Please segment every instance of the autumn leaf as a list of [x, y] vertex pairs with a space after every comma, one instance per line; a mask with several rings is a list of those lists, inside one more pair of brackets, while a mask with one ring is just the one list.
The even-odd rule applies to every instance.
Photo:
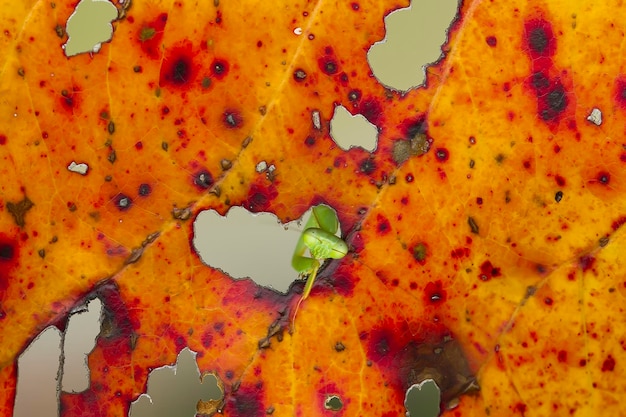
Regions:
[[[63, 328], [72, 307], [95, 295], [105, 303], [101, 334], [89, 359], [92, 386], [81, 394], [61, 393], [62, 415], [127, 415], [131, 402], [145, 391], [149, 370], [173, 362], [185, 346], [197, 352], [200, 371], [215, 373], [224, 385], [223, 414], [228, 416], [295, 415], [403, 415], [405, 390], [429, 377], [442, 389], [442, 406], [449, 415], [547, 415], [626, 414], [620, 400], [626, 388], [625, 275], [623, 271], [626, 145], [622, 142], [626, 83], [621, 62], [621, 4], [463, 2], [444, 48], [445, 58], [427, 70], [426, 86], [402, 94], [384, 87], [373, 77], [366, 56], [371, 45], [385, 37], [384, 15], [407, 4], [369, 1], [301, 4], [262, 2], [154, 2], [115, 5], [125, 16], [115, 21], [113, 39], [96, 53], [66, 57], [61, 46], [68, 40], [63, 28], [76, 3], [18, 2], [2, 7], [0, 133], [0, 314], [1, 409], [11, 416], [17, 380], [16, 358], [42, 329], [51, 324]], [[203, 265], [192, 247], [194, 216], [210, 207], [224, 214], [233, 206], [274, 213], [283, 221], [293, 220], [318, 202], [336, 208], [351, 253], [326, 265], [290, 332], [288, 319], [300, 296], [302, 281], [284, 295]], [[329, 121], [338, 103], [379, 128], [377, 151], [339, 149], [329, 136]], [[344, 405], [338, 413], [324, 407], [329, 394], [340, 397]], [[275, 165], [275, 175], [258, 174], [254, 168], [260, 160]], [[320, 112], [321, 128], [312, 123], [313, 112]], [[85, 176], [75, 168], [86, 163]]]

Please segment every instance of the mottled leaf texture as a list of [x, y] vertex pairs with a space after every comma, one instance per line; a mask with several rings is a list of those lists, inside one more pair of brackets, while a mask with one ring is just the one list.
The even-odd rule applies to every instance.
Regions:
[[[70, 308], [97, 294], [106, 306], [101, 335], [89, 359], [92, 386], [82, 394], [61, 394], [61, 416], [122, 416], [145, 389], [149, 370], [173, 362], [186, 345], [196, 352], [201, 372], [214, 372], [224, 384], [223, 416], [402, 416], [406, 389], [428, 377], [436, 380], [442, 391], [442, 410], [449, 416], [626, 415], [625, 235], [626, 209], [626, 78], [622, 61], [624, 6], [618, 2], [462, 2], [440, 62], [427, 69], [427, 85], [403, 95], [383, 88], [372, 75], [366, 59], [368, 47], [385, 36], [383, 16], [404, 4], [388, 1], [140, 1], [116, 5], [124, 17], [114, 22], [114, 38], [96, 53], [66, 58], [61, 47], [68, 38], [63, 29], [77, 2], [24, 1], [2, 4], [0, 40], [0, 407], [4, 416], [12, 414], [17, 376], [16, 357], [47, 324], [64, 327]], [[285, 296], [202, 265], [191, 245], [193, 216], [211, 207], [224, 214], [233, 205], [275, 213], [284, 221], [299, 217], [311, 204], [326, 203], [336, 207], [351, 253], [324, 268], [289, 333], [289, 317], [304, 286], [299, 281]], [[372, 155], [357, 147], [343, 152], [329, 137], [329, 119], [338, 103], [379, 127], [379, 146]], [[254, 171], [260, 160], [277, 167], [271, 176]], [[339, 396], [343, 405], [337, 412], [324, 407], [329, 396]], [[586, 120], [595, 107], [602, 112], [602, 124]], [[67, 169], [72, 163], [89, 165], [85, 175]], [[319, 111], [321, 130], [311, 119]]]

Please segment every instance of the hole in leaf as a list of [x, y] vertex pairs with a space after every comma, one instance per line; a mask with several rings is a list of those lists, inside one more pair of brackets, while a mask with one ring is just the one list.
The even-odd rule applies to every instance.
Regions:
[[131, 404], [129, 417], [176, 416], [193, 416], [197, 414], [211, 415], [221, 408], [224, 390], [221, 381], [213, 374], [205, 374], [201, 376], [196, 360], [196, 353], [185, 347], [178, 355], [176, 365], [167, 365], [153, 370], [148, 377], [147, 388], [147, 393], [141, 395]]
[[359, 147], [369, 152], [373, 152], [377, 149], [378, 133], [378, 128], [367, 120], [363, 115], [359, 114], [353, 115], [344, 107], [340, 105], [335, 107], [334, 113], [330, 123], [330, 135], [334, 142], [342, 149], [346, 151], [354, 147]]
[[336, 395], [331, 395], [326, 398], [324, 405], [325, 408], [332, 411], [338, 411], [342, 409], [343, 405], [343, 403], [340, 397]]
[[118, 10], [110, 1], [92, 1], [82, 0], [77, 5], [74, 11], [68, 19], [65, 30], [68, 36], [67, 42], [62, 46], [67, 57], [83, 53], [97, 53], [100, 49], [102, 43], [108, 42], [112, 39], [113, 33], [112, 21], [118, 18]]
[[444, 57], [441, 48], [447, 37], [447, 31], [458, 14], [458, 2], [453, 0], [432, 2], [412, 2], [411, 6], [393, 11], [384, 18], [386, 34], [384, 39], [373, 44], [367, 52], [367, 59], [374, 76], [385, 86], [403, 92], [422, 85], [425, 81], [425, 67]]
[[282, 225], [274, 214], [265, 212], [253, 213], [242, 207], [236, 206], [230, 209], [225, 217], [213, 210], [200, 211], [194, 222], [194, 230], [193, 245], [195, 250], [206, 265], [219, 269], [236, 279], [251, 277], [258, 285], [271, 288], [285, 294], [298, 274], [291, 265], [292, 257], [302, 230], [311, 213], [310, 209], [299, 219]]
[[407, 390], [404, 403], [407, 410], [406, 417], [437, 417], [440, 412], [440, 401], [441, 393], [439, 387], [433, 379], [424, 379], [421, 383], [413, 385]]
[[63, 353], [64, 357], [62, 375], [62, 390], [66, 392], [72, 392], [77, 393], [86, 390], [90, 384], [90, 374], [87, 361], [87, 356], [95, 346], [97, 336], [100, 332], [100, 325], [102, 314], [102, 303], [99, 298], [95, 298], [85, 305], [78, 308], [69, 318], [64, 340]]

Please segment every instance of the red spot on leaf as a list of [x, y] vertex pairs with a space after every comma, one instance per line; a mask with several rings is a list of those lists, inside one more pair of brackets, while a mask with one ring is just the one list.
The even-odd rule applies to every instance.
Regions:
[[61, 91], [60, 100], [61, 106], [67, 113], [71, 115], [80, 103], [80, 96], [79, 94], [81, 90], [78, 86], [72, 86], [72, 89], [65, 89]]
[[216, 59], [212, 62], [211, 67], [212, 75], [216, 78], [220, 80], [227, 76], [229, 71], [229, 65], [227, 61], [220, 59]]
[[150, 58], [156, 60], [161, 58], [162, 49], [161, 47], [164, 29], [167, 22], [168, 17], [167, 13], [160, 13], [153, 21], [147, 22], [137, 31], [137, 38], [140, 44], [142, 51]]
[[135, 330], [133, 323], [129, 314], [129, 310], [121, 297], [117, 288], [114, 284], [107, 284], [98, 290], [98, 295], [103, 303], [103, 320], [106, 324], [107, 332], [101, 333], [97, 340], [97, 347], [102, 350], [104, 358], [108, 366], [116, 366], [116, 364], [125, 364], [130, 362], [130, 355], [132, 350], [131, 341], [131, 337]]
[[615, 101], [619, 106], [622, 110], [626, 109], [626, 76], [622, 75], [616, 79], [615, 86], [614, 97]]
[[352, 295], [355, 285], [359, 278], [354, 276], [350, 272], [349, 268], [344, 268], [343, 265], [336, 270], [332, 273], [331, 278], [331, 282], [329, 282], [328, 289], [330, 293], [336, 293], [344, 297], [349, 297]]
[[449, 158], [449, 151], [445, 148], [437, 148], [435, 152], [436, 159], [440, 162], [446, 162]]
[[321, 71], [328, 75], [335, 75], [338, 71], [338, 65], [337, 60], [333, 56], [329, 56], [325, 55], [318, 59], [318, 65]]
[[401, 132], [403, 132], [405, 138], [410, 139], [414, 138], [420, 134], [427, 134], [428, 129], [428, 125], [425, 114], [421, 114], [416, 117], [403, 120], [400, 124], [399, 128]]
[[0, 134], [0, 145], [5, 145], [7, 143], [7, 139], [6, 135], [2, 134]]
[[610, 183], [611, 177], [610, 173], [609, 173], [605, 171], [602, 171], [598, 173], [596, 177], [596, 181], [600, 184], [604, 185], [608, 185]]
[[454, 259], [460, 259], [464, 257], [469, 257], [470, 253], [470, 248], [465, 247], [461, 247], [455, 249], [451, 251], [451, 257]]
[[543, 19], [533, 19], [527, 21], [524, 25], [523, 44], [525, 49], [530, 56], [531, 60], [535, 61], [552, 57], [556, 50], [556, 38], [553, 32], [552, 25], [547, 21]]
[[521, 413], [524, 417], [527, 407], [524, 403], [517, 403], [513, 408], [514, 412], [519, 413]]
[[555, 178], [556, 184], [561, 187], [565, 186], [566, 183], [565, 178], [559, 175], [556, 175]]
[[538, 106], [538, 115], [543, 121], [550, 122], [557, 122], [565, 111], [569, 102], [568, 94], [560, 80], [557, 79], [553, 81], [549, 81], [549, 85], [545, 88], [537, 89], [536, 91]]
[[236, 391], [232, 392], [229, 396], [224, 408], [224, 414], [235, 417], [264, 417], [266, 414], [266, 408], [263, 403], [263, 399], [265, 395], [262, 382], [259, 382], [254, 385], [241, 385]]
[[375, 171], [377, 166], [375, 161], [372, 158], [368, 157], [364, 159], [359, 163], [359, 172], [363, 173], [367, 175], [370, 175]]
[[247, 197], [243, 204], [245, 208], [252, 212], [256, 212], [267, 211], [272, 201], [278, 194], [278, 193], [274, 186], [270, 186], [266, 188], [256, 184], [253, 184], [250, 189]]
[[620, 227], [626, 223], [626, 216], [622, 216], [620, 217], [612, 223], [612, 229], [615, 231], [620, 228]]
[[429, 282], [426, 286], [424, 292], [424, 298], [427, 303], [435, 305], [441, 303], [446, 302], [447, 294], [445, 290], [443, 290], [442, 283], [440, 280], [433, 282]]
[[377, 217], [378, 226], [377, 227], [378, 232], [380, 235], [384, 235], [388, 233], [391, 229], [390, 223], [389, 223], [388, 219], [383, 216], [379, 214]]
[[583, 272], [587, 272], [588, 270], [592, 268], [595, 262], [595, 258], [589, 255], [585, 256], [584, 256], [579, 259], [579, 265]]
[[455, 376], [463, 375], [467, 378], [473, 378], [459, 345], [453, 338], [447, 328], [439, 323], [419, 322], [419, 332], [404, 320], [393, 320], [389, 318], [379, 322], [378, 326], [369, 331], [360, 334], [360, 338], [364, 344], [367, 358], [376, 364], [383, 374], [384, 378], [396, 392], [399, 398], [404, 398], [407, 387], [416, 381], [416, 374], [422, 371], [424, 362], [437, 373], [441, 375], [441, 385], [442, 401], [446, 402], [456, 395], [454, 384]]
[[484, 281], [488, 281], [493, 278], [501, 276], [500, 268], [493, 266], [490, 261], [487, 260], [480, 265], [480, 273], [479, 278]]
[[608, 355], [608, 356], [604, 361], [602, 365], [602, 370], [603, 372], [612, 371], [614, 370], [616, 362], [614, 358], [610, 355]]
[[382, 114], [382, 107], [378, 100], [374, 98], [368, 98], [361, 101], [358, 107], [358, 112], [363, 116], [371, 123], [378, 126], [381, 122]]
[[3, 234], [0, 237], [0, 295], [3, 295], [8, 287], [10, 280], [10, 272], [17, 266], [18, 252], [18, 246], [17, 241]]
[[160, 86], [176, 88], [176, 89], [185, 90], [190, 88], [198, 73], [198, 65], [193, 59], [197, 59], [193, 51], [191, 42], [186, 41], [167, 50], [167, 54], [161, 67], [159, 82]]

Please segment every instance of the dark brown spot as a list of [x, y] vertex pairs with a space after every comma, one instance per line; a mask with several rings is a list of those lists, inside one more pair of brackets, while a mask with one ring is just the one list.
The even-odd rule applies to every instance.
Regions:
[[150, 195], [152, 191], [152, 189], [150, 185], [146, 183], [142, 183], [139, 187], [138, 192], [139, 195], [144, 197]]
[[329, 75], [333, 75], [337, 73], [339, 69], [336, 60], [331, 56], [326, 55], [318, 60], [318, 66], [325, 74]]
[[372, 174], [375, 170], [376, 168], [376, 164], [372, 158], [367, 158], [363, 160], [362, 160], [359, 166], [360, 173], [361, 172], [365, 174], [368, 175]]
[[425, 299], [427, 303], [432, 304], [438, 304], [444, 302], [447, 294], [445, 290], [443, 290], [442, 282], [439, 280], [434, 282], [429, 282], [426, 286], [424, 290]]
[[443, 148], [437, 148], [435, 154], [436, 157], [439, 162], [444, 162], [448, 160], [449, 158], [449, 153], [447, 149]]
[[294, 71], [293, 77], [295, 81], [300, 82], [305, 80], [307, 76], [307, 74], [303, 69], [299, 68]]
[[7, 202], [6, 205], [7, 210], [11, 214], [14, 219], [15, 223], [20, 227], [25, 227], [25, 216], [26, 212], [30, 210], [35, 204], [25, 196], [21, 201], [15, 203], [11, 202]]
[[214, 181], [212, 176], [208, 171], [204, 170], [205, 171], [201, 171], [196, 174], [193, 181], [196, 186], [201, 189], [208, 189], [212, 184], [213, 186]]
[[[553, 33], [552, 26], [548, 21], [541, 19], [534, 19], [526, 22], [524, 35], [525, 37], [526, 48], [529, 53], [531, 59], [536, 60], [539, 58], [552, 56], [556, 50], [556, 39]], [[546, 64], [541, 64], [534, 62], [534, 65], [544, 65]]]
[[603, 171], [597, 174], [597, 181], [602, 184], [604, 185], [608, 185], [610, 181], [611, 177], [611, 175], [607, 172]]
[[538, 106], [538, 112], [541, 119], [548, 122], [557, 120], [565, 110], [568, 104], [568, 98], [565, 90], [561, 82], [558, 80], [552, 84], [551, 88], [547, 88], [546, 90], [537, 90]]
[[7, 262], [12, 260], [14, 256], [15, 252], [13, 245], [5, 243], [0, 243], [0, 262]]
[[427, 247], [424, 243], [420, 242], [415, 245], [412, 249], [412, 254], [414, 258], [417, 262], [423, 263], [426, 259], [427, 255]]
[[355, 90], [351, 90], [348, 94], [348, 99], [351, 101], [358, 101], [361, 97], [361, 91], [357, 89], [353, 89]]
[[57, 35], [59, 38], [63, 38], [64, 37], [66, 32], [64, 26], [57, 24], [55, 27], [55, 31]]
[[551, 111], [555, 113], [559, 113], [563, 111], [567, 105], [567, 97], [565, 91], [562, 86], [556, 86], [553, 90], [548, 93], [547, 99], [547, 103]]
[[189, 62], [182, 58], [179, 58], [172, 67], [171, 79], [174, 84], [180, 85], [185, 83], [188, 81], [190, 73], [190, 67]]
[[562, 200], [563, 196], [563, 192], [561, 191], [557, 191], [555, 195], [555, 201], [558, 203]]
[[470, 227], [471, 232], [475, 234], [479, 234], [479, 227], [476, 222], [474, 218], [470, 216], [469, 218], [468, 216], [468, 224]]
[[223, 116], [223, 120], [226, 125], [230, 128], [237, 128], [241, 127], [243, 120], [239, 112], [233, 111], [226, 111]]
[[539, 91], [543, 91], [547, 89], [550, 85], [550, 82], [547, 76], [542, 72], [536, 72], [532, 74], [531, 79], [531, 85], [535, 90]]
[[381, 215], [377, 215], [378, 227], [378, 231], [380, 235], [384, 235], [388, 233], [391, 229], [388, 219]]
[[544, 29], [539, 27], [531, 30], [531, 31], [528, 37], [529, 47], [538, 54], [542, 54], [546, 49], [548, 45], [548, 38], [546, 33]]
[[132, 199], [126, 195], [121, 193], [114, 198], [115, 206], [121, 211], [125, 211], [131, 208], [132, 204]]
[[217, 59], [215, 60], [214, 60], [211, 66], [212, 72], [215, 77], [219, 79], [221, 79], [227, 75], [229, 67], [227, 62], [222, 60]]

